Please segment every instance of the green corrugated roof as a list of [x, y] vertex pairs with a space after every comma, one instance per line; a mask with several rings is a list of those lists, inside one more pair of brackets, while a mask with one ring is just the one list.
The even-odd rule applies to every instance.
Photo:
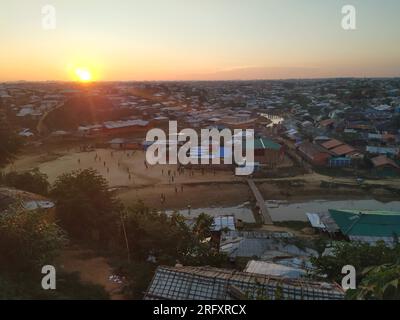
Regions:
[[389, 237], [393, 237], [395, 234], [400, 236], [400, 212], [388, 211], [353, 210], [334, 210], [330, 209], [329, 212], [331, 216], [338, 226], [343, 234], [355, 236]]
[[271, 140], [263, 138], [259, 138], [254, 140], [254, 148], [257, 149], [268, 149], [279, 150], [281, 147], [281, 145]]

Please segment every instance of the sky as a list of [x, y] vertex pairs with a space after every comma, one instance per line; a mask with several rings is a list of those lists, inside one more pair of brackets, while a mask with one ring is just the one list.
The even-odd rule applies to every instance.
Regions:
[[[355, 77], [400, 77], [400, 0], [152, 0], [0, 0], [0, 81], [31, 80], [73, 80], [77, 69], [89, 70], [94, 80], [104, 81], [155, 80], [214, 80]], [[356, 30], [344, 30], [341, 25], [342, 17], [342, 6], [352, 4], [356, 9]], [[43, 5], [53, 5], [56, 11], [56, 28], [50, 30], [44, 29], [42, 9]]]

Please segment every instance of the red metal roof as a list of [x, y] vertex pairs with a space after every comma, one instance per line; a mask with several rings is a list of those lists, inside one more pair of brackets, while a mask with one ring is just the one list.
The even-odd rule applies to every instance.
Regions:
[[322, 144], [323, 147], [329, 150], [337, 147], [344, 144], [344, 143], [340, 141], [335, 139], [332, 139], [328, 141], [323, 143]]
[[400, 169], [400, 167], [391, 159], [384, 155], [380, 155], [382, 156], [378, 156], [372, 159], [371, 160], [373, 164], [375, 167], [379, 167], [383, 166], [388, 165], [392, 166], [398, 169]]
[[330, 150], [332, 152], [337, 156], [341, 156], [346, 155], [355, 151], [355, 149], [349, 145], [345, 144], [343, 145], [341, 145], [335, 148]]

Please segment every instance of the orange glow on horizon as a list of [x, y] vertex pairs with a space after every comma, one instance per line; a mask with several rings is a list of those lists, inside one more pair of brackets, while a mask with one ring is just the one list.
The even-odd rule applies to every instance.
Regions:
[[81, 82], [88, 82], [92, 81], [92, 75], [90, 71], [88, 69], [84, 68], [77, 68], [75, 71], [75, 75], [77, 76], [77, 80]]
[[89, 83], [100, 80], [100, 72], [101, 68], [98, 64], [93, 61], [88, 62], [88, 59], [75, 59], [71, 59], [76, 62], [67, 64], [64, 70], [64, 77], [67, 76], [71, 80], [75, 82], [82, 83]]

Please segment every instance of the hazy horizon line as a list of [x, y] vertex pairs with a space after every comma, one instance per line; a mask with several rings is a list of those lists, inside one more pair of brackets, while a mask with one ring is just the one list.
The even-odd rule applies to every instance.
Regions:
[[166, 80], [159, 79], [149, 80], [97, 80], [84, 83], [82, 82], [70, 80], [27, 80], [23, 79], [17, 80], [0, 80], [0, 84], [9, 83], [18, 83], [22, 82], [29, 83], [39, 83], [54, 82], [67, 83], [86, 84], [118, 82], [244, 82], [267, 81], [288, 81], [311, 80], [324, 80], [347, 79], [400, 79], [400, 75], [398, 76], [372, 76], [368, 77], [352, 76], [343, 76], [321, 77], [295, 78], [287, 77], [289, 78], [281, 78], [277, 79], [271, 78], [264, 78], [242, 79], [188, 79]]

